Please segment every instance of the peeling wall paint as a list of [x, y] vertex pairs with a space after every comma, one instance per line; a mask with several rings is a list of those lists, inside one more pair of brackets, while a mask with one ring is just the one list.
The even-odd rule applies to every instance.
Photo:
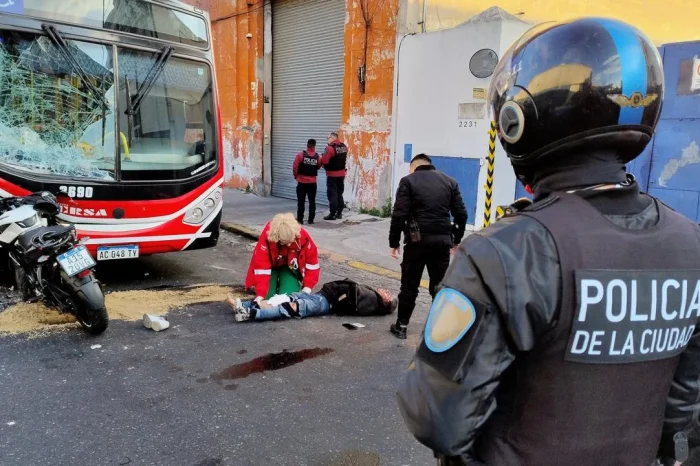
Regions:
[[358, 78], [358, 69], [365, 61], [365, 22], [359, 1], [348, 0], [348, 14], [346, 18], [345, 43], [345, 72], [341, 137], [349, 147], [348, 171], [345, 200], [351, 205], [369, 208], [379, 207], [392, 197], [391, 127], [396, 37], [399, 9], [399, 0], [369, 0], [366, 10], [370, 18], [367, 42], [365, 92], [362, 92]]
[[[367, 0], [367, 13], [371, 16], [367, 44], [365, 93], [361, 91], [357, 73], [365, 58], [365, 22], [359, 0], [346, 0], [345, 37], [345, 76], [343, 86], [343, 103], [340, 136], [349, 147], [348, 174], [346, 181], [345, 199], [350, 205], [371, 208], [379, 206], [391, 198], [391, 121], [396, 34], [399, 10], [399, 0]], [[264, 128], [263, 82], [265, 78], [264, 54], [270, 54], [274, 48], [270, 31], [265, 32], [263, 21], [264, 12], [260, 5], [249, 7], [246, 0], [210, 0], [219, 93], [221, 108], [227, 186], [243, 189], [249, 188], [258, 194], [265, 194], [265, 182], [269, 186], [270, 180], [264, 180], [263, 133], [269, 134], [269, 128]], [[245, 38], [249, 31], [253, 37]], [[234, 14], [238, 15], [225, 19], [221, 19]]]
[[[256, 193], [263, 193], [262, 148], [262, 120], [262, 92], [258, 92], [262, 84], [262, 77], [258, 68], [263, 54], [263, 13], [259, 7], [249, 6], [247, 0], [207, 0], [210, 5], [210, 13], [217, 74], [217, 84], [222, 123], [223, 149], [225, 161], [225, 181], [227, 186], [242, 189], [250, 189]], [[249, 32], [253, 38], [245, 38]]]
[[667, 183], [678, 171], [680, 169], [688, 165], [695, 164], [700, 164], [700, 148], [696, 141], [692, 141], [689, 146], [684, 148], [681, 153], [681, 157], [677, 159], [670, 159], [664, 167], [658, 180], [659, 186], [663, 187], [667, 187]]

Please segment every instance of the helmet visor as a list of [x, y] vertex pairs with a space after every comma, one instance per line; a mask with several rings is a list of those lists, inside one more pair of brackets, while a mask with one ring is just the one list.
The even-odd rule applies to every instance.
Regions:
[[510, 46], [498, 63], [493, 74], [488, 93], [488, 110], [490, 121], [496, 121], [496, 110], [495, 105], [498, 105], [504, 95], [514, 86], [520, 67], [520, 62], [513, 63], [513, 55], [518, 52], [523, 44], [557, 24], [555, 21], [548, 21], [537, 25], [529, 29]]

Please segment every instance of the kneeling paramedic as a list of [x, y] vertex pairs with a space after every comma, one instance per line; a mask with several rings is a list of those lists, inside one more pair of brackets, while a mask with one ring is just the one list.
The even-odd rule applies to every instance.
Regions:
[[655, 45], [639, 30], [616, 20], [587, 18], [568, 22], [536, 26], [515, 42], [496, 67], [489, 92], [489, 105], [502, 144], [518, 178], [534, 196], [533, 203], [466, 239], [458, 249], [429, 312], [423, 339], [397, 396], [406, 425], [419, 441], [433, 450], [442, 464], [473, 465], [652, 466], [660, 457], [665, 465], [686, 459], [689, 437], [696, 437], [700, 401], [700, 228], [654, 198], [640, 193], [640, 187], [624, 168], [647, 147], [659, 119], [664, 93], [663, 69]]

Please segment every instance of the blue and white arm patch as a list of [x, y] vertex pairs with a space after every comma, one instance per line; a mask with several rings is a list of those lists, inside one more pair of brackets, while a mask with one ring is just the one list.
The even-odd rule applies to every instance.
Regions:
[[458, 343], [468, 332], [476, 320], [476, 311], [474, 305], [466, 296], [451, 288], [443, 288], [436, 296], [429, 312], [424, 335], [424, 343], [430, 351], [438, 353], [447, 351]]

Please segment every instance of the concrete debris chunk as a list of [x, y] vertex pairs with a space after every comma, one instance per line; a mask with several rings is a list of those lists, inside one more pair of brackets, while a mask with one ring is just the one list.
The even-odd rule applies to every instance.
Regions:
[[144, 314], [143, 319], [143, 326], [146, 328], [151, 329], [157, 332], [167, 329], [170, 325], [168, 321], [164, 317], [148, 314]]

